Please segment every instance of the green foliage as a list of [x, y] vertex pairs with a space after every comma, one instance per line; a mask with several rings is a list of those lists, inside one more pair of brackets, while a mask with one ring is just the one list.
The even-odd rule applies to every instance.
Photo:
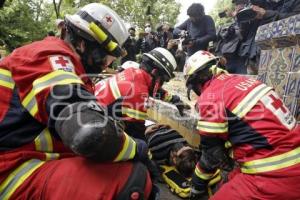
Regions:
[[[30, 42], [41, 39], [46, 36], [47, 32], [51, 30], [56, 31], [55, 23], [56, 15], [53, 1], [45, 0], [7, 0], [4, 7], [0, 11], [0, 46], [4, 46], [9, 51], [11, 51], [15, 48]], [[172, 25], [176, 24], [176, 19], [180, 9], [180, 5], [173, 0], [106, 0], [56, 0], [56, 5], [59, 5], [58, 14], [62, 19], [66, 14], [73, 13], [80, 7], [89, 3], [95, 2], [99, 2], [109, 6], [119, 14], [124, 20], [128, 24], [143, 28], [145, 23], [150, 19], [153, 26], [166, 22]], [[147, 5], [151, 7], [151, 15], [146, 16]]]
[[219, 27], [223, 25], [228, 24], [232, 22], [234, 22], [233, 21], [232, 17], [219, 18], [218, 13], [225, 11], [227, 11], [229, 12], [233, 10], [233, 7], [232, 0], [217, 0], [216, 4], [215, 5], [214, 9], [210, 14], [214, 20], [217, 27]]
[[48, 27], [43, 25], [48, 22], [46, 21], [48, 14], [43, 12], [42, 5], [39, 0], [30, 0], [26, 1], [16, 0], [7, 0], [2, 10], [0, 10], [0, 46], [4, 46], [8, 51], [12, 51], [15, 48], [29, 42], [43, 38], [47, 32], [46, 27]]

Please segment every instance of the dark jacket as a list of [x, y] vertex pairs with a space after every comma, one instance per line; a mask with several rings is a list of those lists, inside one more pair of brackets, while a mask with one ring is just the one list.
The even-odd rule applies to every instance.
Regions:
[[204, 15], [199, 22], [195, 23], [194, 23], [189, 19], [188, 19], [180, 25], [174, 29], [174, 30], [173, 34], [178, 35], [180, 34], [182, 30], [184, 30], [188, 31], [189, 35], [194, 42], [194, 45], [190, 48], [188, 48], [188, 54], [189, 56], [199, 50], [206, 50], [208, 47], [209, 42], [215, 40], [216, 36], [216, 32], [214, 20], [209, 16], [208, 15]]

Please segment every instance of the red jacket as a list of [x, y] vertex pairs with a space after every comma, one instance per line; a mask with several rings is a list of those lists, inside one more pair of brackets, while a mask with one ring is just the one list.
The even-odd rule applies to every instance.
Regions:
[[[122, 116], [125, 117], [123, 120], [134, 122], [143, 122], [147, 117], [147, 102], [152, 81], [152, 77], [148, 73], [141, 69], [129, 68], [125, 70], [108, 79], [101, 81], [95, 85], [95, 95], [99, 104], [103, 106], [107, 106], [113, 104], [117, 99], [122, 98], [121, 107]], [[163, 90], [164, 92], [162, 99], [166, 101], [171, 97], [167, 92]]]
[[[19, 148], [28, 147], [32, 150], [47, 152], [46, 157], [53, 159], [60, 156], [54, 153], [63, 152], [70, 152], [62, 143], [57, 133], [52, 129], [48, 129], [49, 117], [51, 110], [52, 104], [59, 103], [61, 98], [74, 99], [78, 101], [85, 101], [85, 98], [78, 93], [85, 92], [93, 97], [93, 85], [89, 78], [84, 75], [85, 71], [80, 61], [80, 59], [64, 41], [54, 37], [48, 37], [43, 40], [35, 42], [17, 49], [10, 55], [0, 61], [0, 92], [3, 97], [0, 101], [0, 152], [11, 150], [17, 151]], [[49, 102], [50, 93], [55, 85], [56, 88], [65, 87], [70, 87], [70, 84], [80, 85], [80, 91], [74, 90], [72, 94], [64, 94], [56, 93], [57, 97], [51, 94], [51, 98], [57, 99], [57, 102]], [[135, 143], [124, 134], [124, 141], [129, 140], [133, 143]], [[117, 158], [112, 158], [112, 160], [123, 160], [118, 154]], [[123, 151], [125, 147], [119, 147], [121, 153]]]
[[[202, 93], [197, 102], [200, 117], [197, 128], [200, 135], [217, 138], [223, 140], [226, 148], [231, 149], [233, 159], [239, 163], [243, 173], [252, 174], [273, 174], [288, 176], [299, 175], [300, 170], [291, 170], [290, 167], [299, 166], [300, 160], [300, 128], [295, 119], [279, 97], [271, 88], [257, 80], [237, 75], [222, 74], [204, 84]], [[198, 176], [208, 180], [214, 173], [203, 170], [199, 162], [195, 171]]]

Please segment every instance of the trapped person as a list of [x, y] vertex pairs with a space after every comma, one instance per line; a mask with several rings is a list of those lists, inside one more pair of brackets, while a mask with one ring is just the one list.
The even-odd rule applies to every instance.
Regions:
[[199, 50], [207, 50], [210, 41], [214, 41], [216, 37], [216, 33], [215, 24], [213, 20], [210, 16], [206, 15], [205, 14], [203, 5], [199, 3], [194, 3], [188, 8], [187, 13], [188, 17], [189, 15], [189, 19], [188, 19], [180, 25], [176, 27], [175, 28], [173, 33], [178, 36], [182, 35], [186, 30], [188, 34], [188, 37], [186, 43], [188, 56], [190, 56], [194, 53]]
[[152, 160], [153, 160], [159, 165], [166, 165], [173, 166], [177, 169], [180, 174], [187, 178], [191, 177], [195, 168], [196, 163], [197, 159], [197, 155], [191, 146], [187, 142], [176, 130], [172, 129], [167, 125], [159, 124], [154, 124], [149, 126], [148, 126], [145, 132], [146, 140], [150, 151], [152, 156]]
[[216, 176], [220, 168], [230, 170], [233, 166], [233, 161], [237, 162], [240, 167], [240, 171], [217, 191], [210, 199], [217, 200], [264, 199], [272, 200], [283, 199], [300, 199], [300, 162], [299, 158], [300, 140], [300, 128], [292, 114], [272, 88], [257, 80], [243, 76], [229, 74], [217, 67], [217, 58], [208, 52], [198, 51], [187, 60], [185, 74], [188, 93], [192, 90], [198, 95], [197, 106], [200, 118], [197, 125], [201, 139], [202, 154], [196, 166], [192, 181], [191, 199], [204, 199], [207, 192], [207, 185], [210, 179]]
[[[151, 190], [151, 180], [147, 171], [142, 164], [125, 162], [113, 163], [120, 161], [125, 161], [134, 159], [138, 161], [147, 158], [145, 143], [135, 141], [124, 132], [121, 124], [107, 115], [107, 111], [96, 102], [93, 89], [94, 85], [87, 75], [98, 74], [115, 59], [121, 55], [121, 46], [127, 38], [128, 34], [124, 24], [119, 16], [112, 10], [106, 6], [96, 3], [91, 3], [81, 8], [74, 15], [65, 15], [64, 38], [50, 37], [32, 43], [19, 48], [0, 61], [0, 92], [2, 96], [0, 103], [0, 199], [94, 199], [125, 199], [133, 193], [148, 198]], [[134, 175], [136, 171], [140, 173], [138, 177]], [[142, 179], [142, 184], [137, 180]], [[132, 176], [136, 178], [128, 179]]]

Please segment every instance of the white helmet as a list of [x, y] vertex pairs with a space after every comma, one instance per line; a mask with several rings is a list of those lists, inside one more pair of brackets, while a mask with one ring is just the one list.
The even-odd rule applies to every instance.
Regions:
[[127, 61], [123, 63], [120, 67], [123, 71], [124, 70], [130, 68], [139, 69], [140, 64], [136, 62], [132, 61]]
[[142, 55], [148, 58], [154, 62], [158, 68], [162, 69], [167, 75], [169, 79], [174, 78], [175, 75], [173, 73], [176, 68], [177, 68], [177, 64], [175, 59], [171, 52], [170, 53], [167, 49], [160, 47], [158, 47], [154, 49], [147, 53], [145, 53]]
[[185, 78], [187, 78], [193, 74], [196, 73], [205, 68], [213, 65], [217, 63], [218, 59], [219, 58], [215, 56], [211, 53], [207, 51], [199, 50], [190, 57], [187, 60], [184, 67], [184, 74]]
[[106, 50], [113, 55], [119, 56], [121, 52], [121, 48], [120, 48], [125, 41], [128, 37], [128, 32], [123, 22], [119, 16], [112, 10], [108, 7], [99, 3], [91, 3], [81, 8], [76, 14], [72, 15], [65, 15], [66, 22], [71, 24], [77, 29], [76, 33], [88, 40], [92, 40], [93, 39], [97, 41], [101, 44], [105, 46]]

